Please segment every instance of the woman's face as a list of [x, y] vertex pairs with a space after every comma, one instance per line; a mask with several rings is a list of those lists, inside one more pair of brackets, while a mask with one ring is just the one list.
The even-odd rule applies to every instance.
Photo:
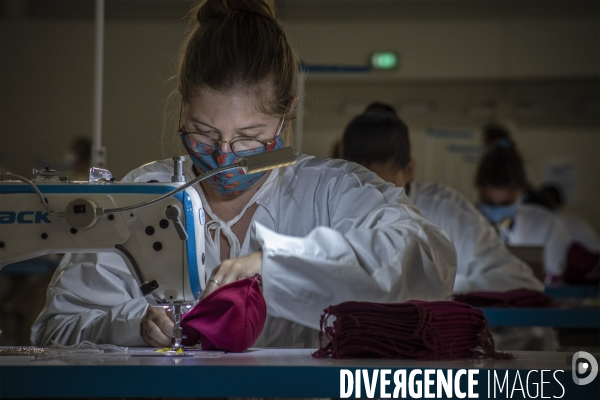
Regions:
[[200, 132], [212, 137], [218, 137], [221, 141], [220, 146], [222, 152], [232, 152], [228, 142], [234, 139], [246, 137], [253, 138], [265, 143], [270, 142], [274, 139], [281, 119], [264, 113], [258, 110], [259, 99], [254, 94], [242, 89], [238, 89], [226, 92], [219, 92], [208, 89], [202, 89], [199, 94], [187, 100], [183, 111], [182, 122], [187, 132]]
[[487, 186], [479, 189], [479, 201], [482, 203], [493, 206], [504, 206], [511, 205], [517, 202], [520, 198], [522, 194], [522, 190], [508, 187], [495, 187]]

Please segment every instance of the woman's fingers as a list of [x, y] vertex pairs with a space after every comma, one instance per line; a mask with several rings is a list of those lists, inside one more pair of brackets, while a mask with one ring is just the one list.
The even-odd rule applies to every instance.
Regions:
[[239, 258], [224, 260], [221, 265], [214, 269], [208, 281], [204, 292], [201, 298], [202, 299], [215, 290], [227, 284], [252, 276], [257, 273], [262, 274], [262, 250]]
[[145, 342], [150, 345], [150, 346], [159, 348], [163, 347], [167, 347], [171, 344], [169, 340], [168, 344], [163, 338], [162, 341], [158, 341], [153, 338], [147, 330], [144, 330], [144, 334], [142, 336]]
[[200, 298], [200, 300], [204, 299], [205, 297], [213, 291], [221, 287], [212, 280], [214, 278], [211, 278], [207, 283], [205, 289], [202, 294]]
[[236, 281], [245, 277], [241, 275], [244, 266], [238, 257], [238, 259], [231, 259], [223, 261], [219, 269], [220, 274], [219, 275], [219, 285], [222, 286]]
[[207, 283], [205, 291], [202, 297], [203, 298], [220, 287], [238, 280], [242, 278], [237, 278], [236, 272], [232, 270], [233, 262], [231, 262], [235, 260], [224, 260], [221, 265], [214, 270], [212, 274]]
[[141, 331], [144, 341], [154, 347], [164, 347], [170, 345], [174, 326], [172, 313], [169, 315], [163, 308], [150, 306], [141, 322]]
[[144, 326], [143, 330], [144, 334], [143, 335], [144, 340], [149, 344], [154, 347], [165, 347], [171, 345], [171, 338], [165, 335], [162, 331], [154, 321], [150, 321]]

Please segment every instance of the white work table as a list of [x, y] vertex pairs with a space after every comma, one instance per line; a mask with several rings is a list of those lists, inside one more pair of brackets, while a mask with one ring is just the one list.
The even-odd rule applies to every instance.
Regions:
[[[0, 355], [0, 397], [19, 397], [23, 398], [46, 397], [71, 397], [75, 398], [94, 397], [339, 397], [341, 369], [419, 369], [479, 369], [479, 379], [487, 381], [488, 371], [516, 371], [545, 370], [558, 371], [562, 381], [573, 383], [571, 376], [571, 363], [572, 353], [548, 352], [512, 352], [517, 358], [509, 360], [479, 359], [466, 359], [447, 361], [389, 360], [381, 359], [316, 359], [311, 356], [312, 349], [251, 349], [246, 352], [193, 356], [148, 356], [140, 354], [119, 354], [73, 355], [46, 360], [37, 360], [34, 356], [20, 355]], [[600, 376], [588, 387], [600, 394]]]

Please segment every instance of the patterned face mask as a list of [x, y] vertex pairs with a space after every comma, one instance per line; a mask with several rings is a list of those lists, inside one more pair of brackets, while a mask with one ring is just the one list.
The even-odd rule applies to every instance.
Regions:
[[[231, 165], [239, 161], [239, 157], [245, 157], [261, 153], [265, 151], [265, 147], [261, 147], [254, 149], [241, 151], [237, 151], [237, 154], [232, 152], [223, 152], [218, 147], [215, 152], [211, 154], [202, 154], [196, 150], [200, 146], [205, 146], [205, 145], [190, 139], [189, 136], [181, 135], [182, 142], [191, 159], [201, 174], [223, 166]], [[236, 196], [246, 191], [263, 177], [267, 171], [247, 175], [240, 169], [234, 169], [222, 172], [207, 179], [207, 182], [218, 192], [224, 196]], [[275, 140], [266, 146], [266, 151], [276, 150], [284, 147], [283, 139], [278, 135]]]

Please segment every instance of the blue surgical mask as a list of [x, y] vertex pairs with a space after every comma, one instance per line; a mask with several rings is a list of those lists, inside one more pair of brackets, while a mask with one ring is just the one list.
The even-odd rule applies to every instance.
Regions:
[[[263, 177], [267, 171], [246, 175], [241, 168], [236, 168], [219, 173], [207, 179], [207, 182], [218, 192], [224, 196], [236, 196], [246, 191]], [[213, 154], [201, 154], [194, 151], [185, 141], [182, 136], [183, 144], [193, 162], [201, 174], [217, 168], [236, 163], [240, 157], [245, 157], [260, 153], [264, 151], [262, 147], [253, 150], [237, 151], [238, 156], [232, 152], [222, 152], [219, 147]], [[277, 136], [275, 141], [268, 145], [266, 151], [271, 151], [277, 149], [283, 148], [284, 144], [280, 136]]]
[[518, 209], [522, 203], [522, 198], [520, 198], [514, 203], [509, 205], [503, 206], [494, 206], [482, 203], [481, 202], [477, 203], [477, 207], [487, 220], [494, 225], [499, 224], [509, 219], [514, 218]]

